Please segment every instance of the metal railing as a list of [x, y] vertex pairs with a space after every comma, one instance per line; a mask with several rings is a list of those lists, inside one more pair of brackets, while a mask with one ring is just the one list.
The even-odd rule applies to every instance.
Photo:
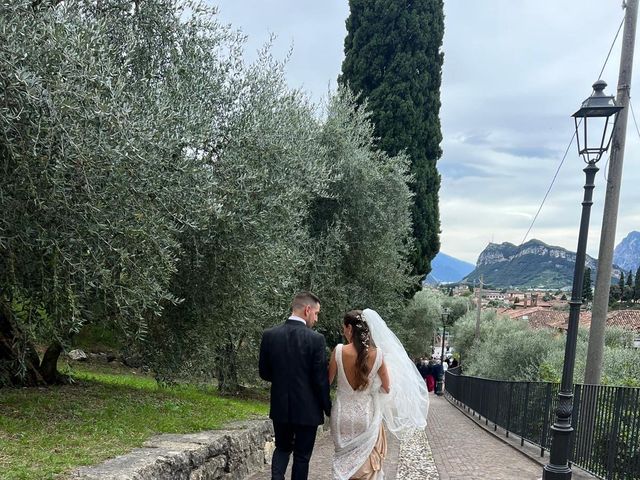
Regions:
[[[611, 480], [640, 479], [640, 388], [618, 387], [575, 384], [574, 389], [574, 405], [572, 419], [574, 430], [571, 442], [571, 462], [602, 479]], [[557, 402], [558, 384], [539, 382], [516, 382], [500, 381], [462, 375], [460, 368], [447, 370], [445, 377], [445, 390], [450, 397], [485, 420], [486, 425], [493, 424], [495, 431], [499, 426], [505, 430], [507, 436], [512, 433], [521, 437], [521, 446], [526, 441], [540, 447], [541, 457], [551, 446], [550, 429], [552, 425]]]

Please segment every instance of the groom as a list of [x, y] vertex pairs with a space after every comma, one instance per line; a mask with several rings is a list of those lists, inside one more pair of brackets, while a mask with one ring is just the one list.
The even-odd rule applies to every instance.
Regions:
[[301, 292], [294, 297], [292, 304], [292, 314], [285, 323], [267, 330], [263, 333], [259, 361], [259, 373], [261, 378], [271, 383], [270, 417], [273, 422], [276, 446], [272, 460], [272, 480], [283, 480], [291, 453], [293, 452], [292, 480], [304, 480], [308, 478], [309, 462], [315, 441], [317, 426], [324, 423], [324, 414], [330, 415], [331, 408], [324, 337], [311, 329], [317, 321], [320, 305], [319, 298], [309, 292]]

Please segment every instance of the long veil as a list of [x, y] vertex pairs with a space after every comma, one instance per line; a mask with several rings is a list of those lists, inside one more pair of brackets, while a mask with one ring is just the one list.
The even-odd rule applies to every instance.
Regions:
[[388, 327], [385, 322], [375, 310], [365, 309], [363, 315], [369, 327], [372, 338], [377, 348], [381, 350], [390, 377], [391, 389], [389, 395], [385, 395], [383, 403], [383, 418], [388, 430], [398, 438], [406, 438], [417, 430], [426, 428], [429, 400], [428, 393], [425, 382], [414, 364], [408, 356], [403, 346], [397, 337]]

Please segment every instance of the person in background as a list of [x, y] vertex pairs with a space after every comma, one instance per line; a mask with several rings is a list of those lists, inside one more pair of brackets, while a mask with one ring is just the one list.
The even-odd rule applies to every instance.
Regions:
[[435, 380], [435, 391], [436, 395], [443, 395], [443, 391], [444, 371], [442, 362], [439, 360], [434, 364], [432, 366], [432, 374]]
[[425, 379], [427, 386], [428, 393], [429, 392], [434, 392], [435, 388], [435, 378], [433, 374], [433, 367], [435, 364], [435, 362], [432, 358], [431, 360], [427, 362], [426, 369], [426, 374]]

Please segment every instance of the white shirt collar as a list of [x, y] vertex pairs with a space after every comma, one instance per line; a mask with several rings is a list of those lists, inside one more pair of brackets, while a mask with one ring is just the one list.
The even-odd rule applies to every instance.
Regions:
[[305, 324], [306, 326], [306, 321], [300, 317], [299, 317], [295, 315], [291, 315], [289, 318], [289, 320], [293, 320], [301, 322]]

